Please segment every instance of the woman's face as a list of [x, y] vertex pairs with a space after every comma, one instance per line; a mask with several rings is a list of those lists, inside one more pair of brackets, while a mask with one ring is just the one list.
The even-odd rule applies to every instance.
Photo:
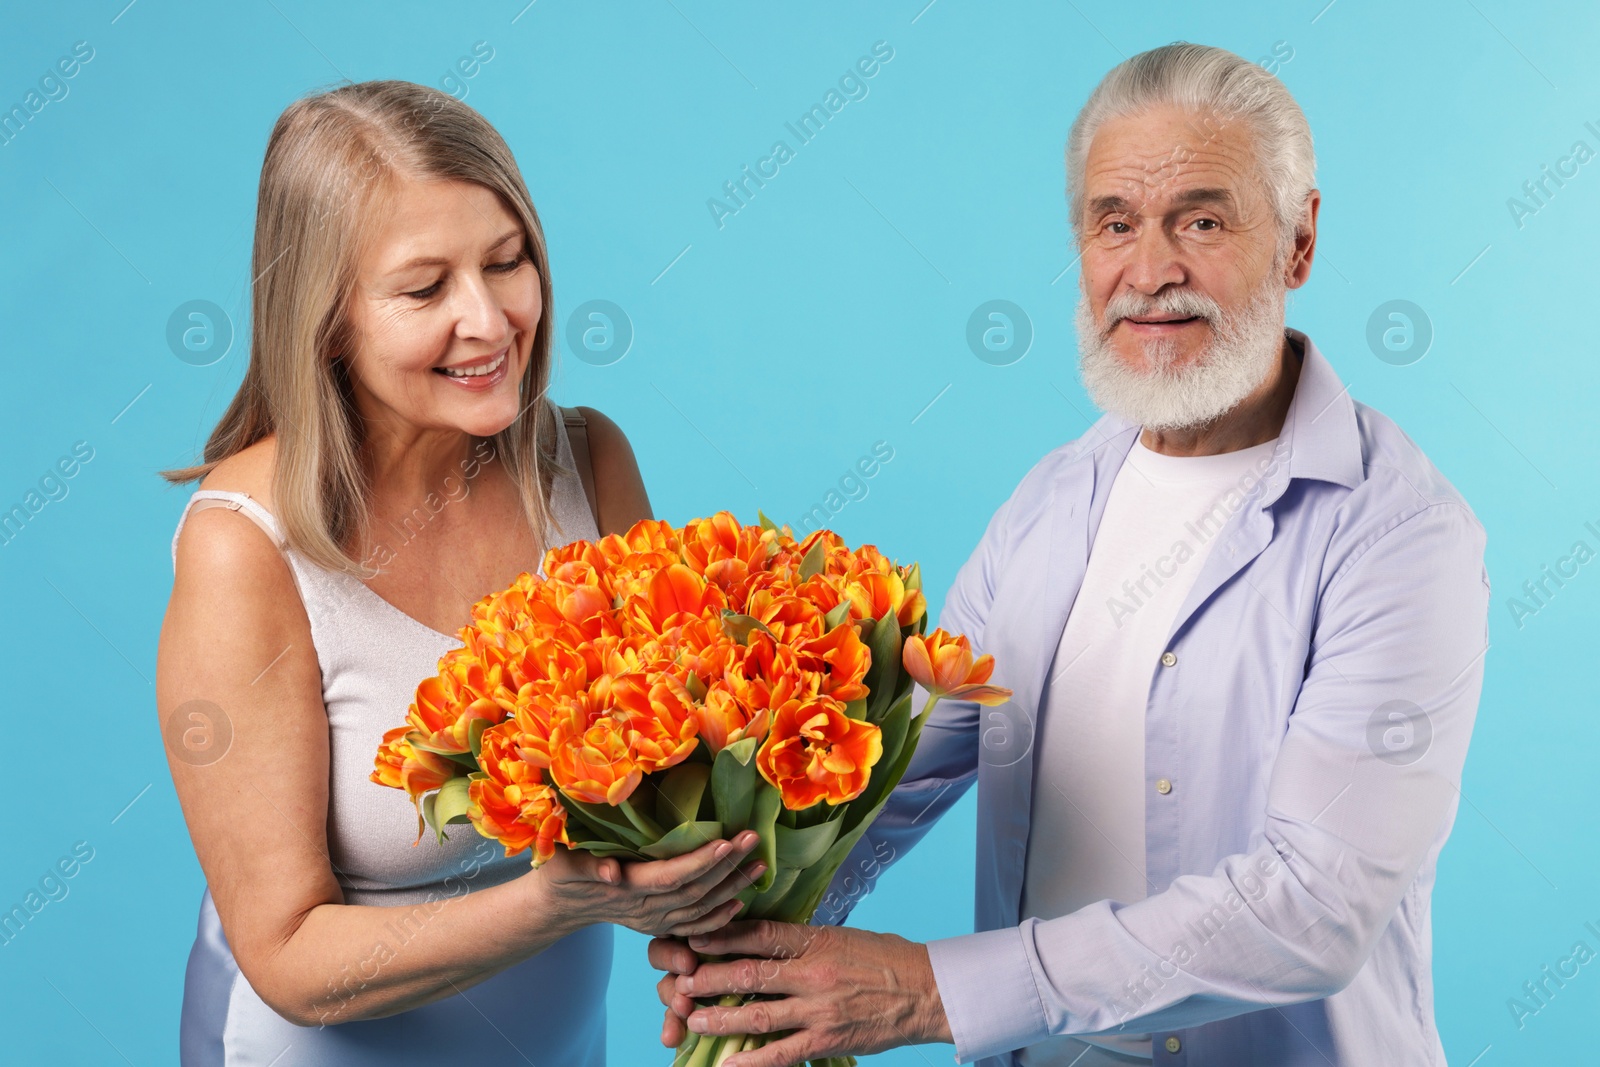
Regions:
[[541, 278], [525, 251], [526, 235], [518, 219], [486, 187], [455, 180], [419, 180], [397, 175], [394, 193], [360, 259], [350, 313], [356, 351], [346, 354], [358, 410], [368, 420], [401, 432], [458, 431], [485, 438], [509, 426], [522, 408], [518, 390], [541, 315]]

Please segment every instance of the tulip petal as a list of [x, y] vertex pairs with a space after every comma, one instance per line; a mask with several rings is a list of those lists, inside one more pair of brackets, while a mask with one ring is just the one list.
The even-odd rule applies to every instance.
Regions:
[[950, 699], [969, 701], [988, 706], [992, 706], [1004, 703], [1012, 697], [1013, 689], [983, 684], [975, 684], [956, 687], [945, 695]]

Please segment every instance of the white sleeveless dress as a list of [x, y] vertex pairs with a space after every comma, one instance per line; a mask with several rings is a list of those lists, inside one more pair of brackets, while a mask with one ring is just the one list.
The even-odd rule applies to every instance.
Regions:
[[[403, 722], [417, 683], [435, 671], [440, 655], [461, 643], [457, 637], [431, 629], [383, 600], [357, 578], [316, 567], [285, 546], [275, 518], [246, 494], [204, 490], [195, 493], [186, 508], [221, 505], [246, 512], [283, 547], [304, 601], [321, 672], [330, 741], [328, 840], [330, 859], [347, 904], [394, 907], [396, 918], [384, 926], [386, 947], [395, 953], [432, 917], [428, 904], [508, 881], [530, 869], [528, 852], [511, 857], [468, 825], [455, 826], [442, 846], [429, 830], [416, 846], [416, 811], [403, 793], [368, 780], [384, 731]], [[600, 923], [571, 935], [539, 954], [451, 997], [386, 1018], [301, 1027], [287, 1021], [263, 1002], [237, 968], [207, 888], [201, 900], [198, 930], [186, 970], [180, 1041], [182, 1067], [392, 1067], [410, 1064], [536, 1065], [540, 1067], [601, 1067], [605, 1060], [605, 996], [612, 955], [612, 927]], [[547, 545], [599, 537], [558, 412], [558, 476], [552, 488], [552, 510], [561, 530], [547, 530]], [[366, 954], [330, 983], [329, 990], [357, 988], [387, 954]]]

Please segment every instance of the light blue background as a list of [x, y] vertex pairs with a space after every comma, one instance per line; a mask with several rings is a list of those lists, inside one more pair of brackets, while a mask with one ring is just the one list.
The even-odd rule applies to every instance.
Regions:
[[[245, 342], [207, 368], [177, 360], [163, 337], [169, 313], [188, 299], [215, 300], [244, 337], [256, 179], [271, 121], [294, 97], [333, 80], [396, 77], [434, 84], [480, 40], [495, 53], [466, 89], [515, 150], [547, 229], [561, 323], [583, 301], [606, 298], [625, 308], [636, 334], [626, 358], [602, 368], [564, 354], [556, 396], [603, 409], [631, 436], [658, 514], [677, 522], [724, 507], [794, 522], [880, 439], [895, 456], [831, 525], [923, 564], [935, 606], [993, 510], [1041, 454], [1082, 432], [1092, 411], [1076, 381], [1071, 320], [1076, 277], [1065, 218], [1061, 148], [1071, 118], [1095, 81], [1122, 56], [1179, 38], [1223, 45], [1253, 59], [1292, 48], [1279, 72], [1306, 109], [1317, 139], [1324, 204], [1317, 269], [1290, 309], [1361, 399], [1394, 417], [1459, 487], [1487, 526], [1495, 598], [1486, 683], [1458, 821], [1434, 893], [1437, 1018], [1452, 1063], [1488, 1066], [1589, 1060], [1600, 1006], [1600, 962], [1590, 963], [1519, 1031], [1506, 1002], [1600, 923], [1593, 656], [1600, 562], [1590, 563], [1519, 629], [1506, 600], [1581, 539], [1600, 549], [1596, 430], [1594, 251], [1600, 244], [1600, 161], [1590, 162], [1519, 228], [1506, 202], [1581, 139], [1600, 151], [1600, 24], [1588, 0], [1561, 2], [1028, 3], [740, 4], [693, 1], [331, 5], [285, 0], [227, 5], [115, 0], [12, 8], [0, 44], [0, 106], [18, 102], [55, 60], [86, 39], [96, 55], [0, 154], [6, 388], [0, 391], [0, 510], [10, 509], [77, 440], [95, 456], [0, 554], [6, 657], [7, 836], [0, 865], [0, 910], [9, 910], [77, 840], [95, 856], [0, 954], [3, 1058], [18, 1063], [175, 1063], [180, 985], [202, 883], [164, 762], [150, 682], [170, 575], [168, 543], [186, 491], [165, 488], [153, 472], [192, 459], [241, 378]], [[859, 924], [923, 939], [970, 929], [973, 818], [970, 796], [854, 915]], [[770, 145], [878, 40], [895, 58], [720, 231], [705, 203]], [[619, 938], [610, 1030], [613, 1063], [666, 1064], [641, 938]], [[1026, 358], [1002, 368], [978, 360], [964, 340], [972, 309], [997, 297], [1024, 307], [1036, 334]], [[1435, 335], [1422, 361], [1395, 367], [1368, 350], [1365, 325], [1376, 306], [1397, 297], [1424, 308]], [[922, 1047], [871, 1061], [899, 1065], [949, 1063], [949, 1049]]]

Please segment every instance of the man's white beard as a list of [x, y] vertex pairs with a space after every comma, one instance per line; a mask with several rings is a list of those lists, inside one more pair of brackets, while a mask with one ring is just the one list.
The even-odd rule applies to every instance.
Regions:
[[1176, 368], [1171, 365], [1178, 353], [1174, 339], [1146, 341], [1144, 352], [1150, 371], [1132, 369], [1110, 346], [1107, 329], [1096, 322], [1086, 294], [1079, 300], [1075, 320], [1080, 352], [1080, 373], [1090, 397], [1099, 408], [1151, 430], [1184, 430], [1211, 423], [1237, 406], [1265, 382], [1282, 354], [1285, 288], [1270, 277], [1247, 305], [1235, 313], [1226, 313], [1214, 300], [1193, 290], [1172, 290], [1153, 298], [1127, 290], [1109, 300], [1104, 317], [1114, 327], [1121, 318], [1163, 313], [1186, 317], [1199, 316], [1208, 321], [1214, 337], [1196, 359]]

